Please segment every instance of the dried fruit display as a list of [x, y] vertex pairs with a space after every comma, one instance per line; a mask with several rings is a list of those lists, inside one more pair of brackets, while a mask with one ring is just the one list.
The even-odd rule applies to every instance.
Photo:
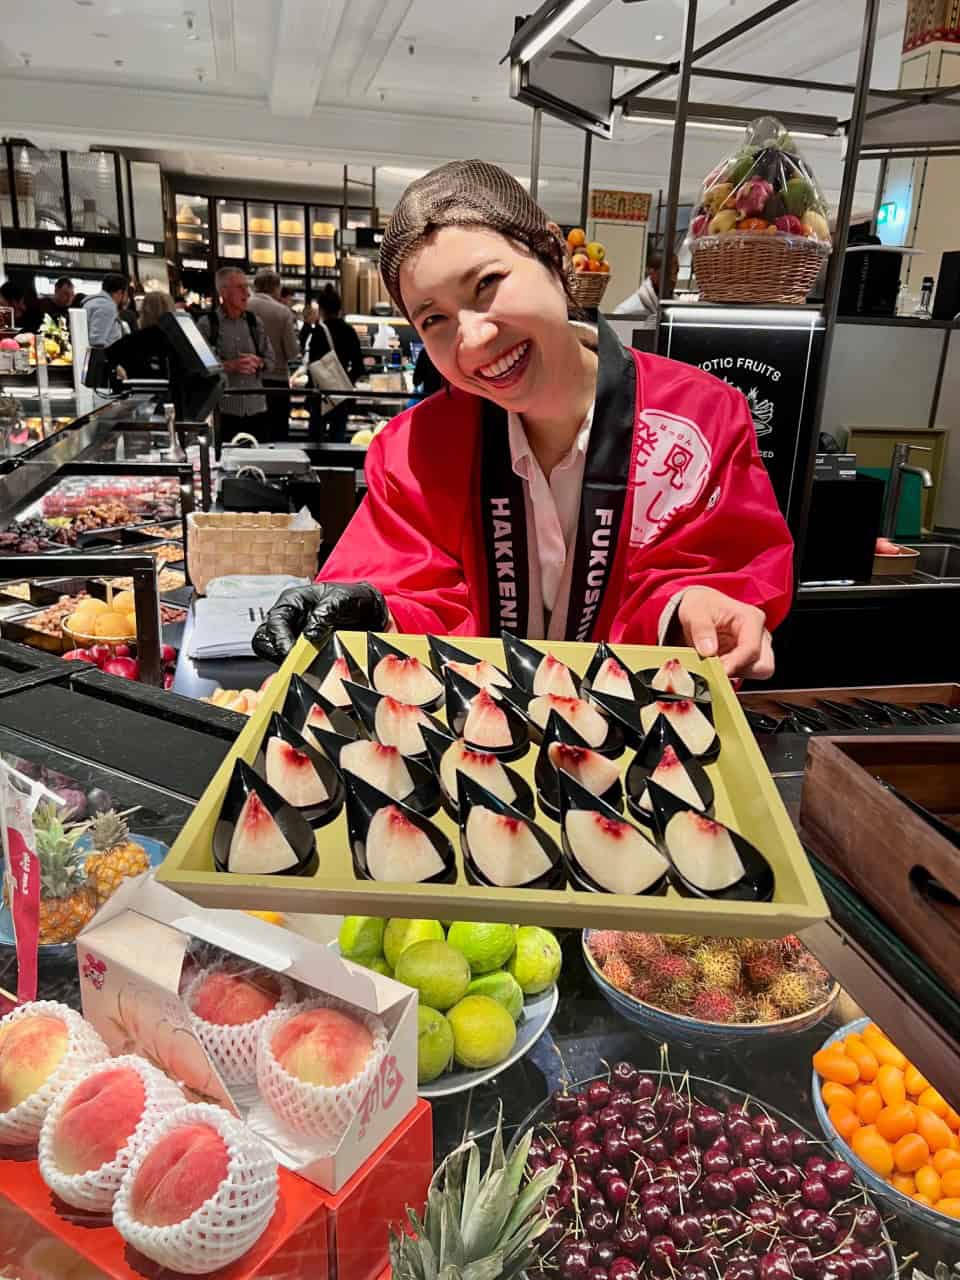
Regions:
[[833, 983], [829, 974], [795, 936], [772, 940], [600, 931], [589, 934], [588, 949], [606, 979], [621, 992], [661, 1009], [711, 1023], [739, 1023], [772, 1022], [802, 1013], [824, 1002]]

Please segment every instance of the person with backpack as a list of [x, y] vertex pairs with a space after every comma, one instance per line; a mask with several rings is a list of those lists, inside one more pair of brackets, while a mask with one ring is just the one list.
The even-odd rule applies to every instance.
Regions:
[[220, 360], [227, 378], [227, 388], [221, 402], [221, 437], [227, 442], [240, 431], [248, 432], [264, 443], [269, 442], [273, 433], [265, 396], [252, 394], [236, 395], [235, 391], [263, 390], [263, 369], [274, 364], [274, 352], [261, 320], [248, 310], [249, 290], [245, 275], [237, 267], [224, 267], [217, 272], [215, 282], [221, 305], [199, 318], [198, 328]]

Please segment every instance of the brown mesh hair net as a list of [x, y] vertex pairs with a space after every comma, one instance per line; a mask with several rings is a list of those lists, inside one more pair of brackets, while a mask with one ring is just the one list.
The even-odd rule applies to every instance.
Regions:
[[380, 270], [386, 288], [401, 313], [408, 314], [401, 295], [398, 273], [404, 260], [430, 233], [446, 226], [485, 226], [524, 245], [560, 278], [569, 297], [563, 243], [548, 227], [547, 215], [513, 176], [491, 163], [474, 159], [451, 162], [433, 170], [409, 185], [390, 218], [380, 249]]

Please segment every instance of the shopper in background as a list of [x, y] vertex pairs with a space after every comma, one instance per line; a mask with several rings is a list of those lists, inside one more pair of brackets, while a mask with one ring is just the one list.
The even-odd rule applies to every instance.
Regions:
[[719, 659], [728, 675], [768, 677], [774, 669], [771, 630], [785, 618], [792, 596], [792, 542], [759, 452], [747, 401], [737, 389], [692, 366], [623, 347], [610, 325], [571, 323], [569, 261], [559, 229], [513, 177], [489, 163], [473, 160], [447, 164], [412, 183], [394, 210], [380, 249], [380, 269], [392, 301], [410, 320], [450, 389], [402, 413], [372, 440], [366, 457], [367, 496], [323, 567], [323, 583], [284, 591], [253, 641], [257, 653], [277, 661], [301, 634], [321, 645], [335, 628], [474, 636], [513, 632], [524, 637], [641, 644], [684, 643]]
[[282, 285], [280, 289], [279, 299], [282, 304], [293, 310], [295, 306], [295, 289], [287, 285]]
[[160, 331], [153, 333], [162, 315], [175, 311], [173, 298], [166, 291], [158, 290], [145, 294], [142, 302], [138, 330], [135, 335], [126, 335], [120, 346], [109, 353], [111, 358], [117, 361], [117, 374], [120, 379], [169, 379], [169, 342]]
[[[319, 320], [310, 337], [305, 354], [305, 362], [308, 367], [327, 353], [332, 345], [341, 365], [354, 385], [363, 373], [363, 353], [356, 330], [341, 317], [342, 303], [340, 295], [329, 282], [320, 292], [316, 300], [319, 308]], [[315, 395], [310, 400], [310, 439], [341, 443], [346, 440], [348, 419], [355, 401], [339, 401], [329, 413], [323, 415], [321, 398]]]
[[7, 279], [0, 287], [0, 307], [10, 307], [13, 311], [14, 326], [19, 327], [28, 307], [27, 294], [23, 286], [13, 280]]
[[131, 279], [128, 283], [128, 288], [125, 302], [120, 304], [118, 314], [122, 325], [126, 326], [126, 332], [131, 333], [138, 329], [139, 322], [136, 304], [136, 284]]
[[[638, 327], [655, 328], [657, 324], [663, 255], [659, 250], [655, 250], [647, 258], [646, 275], [635, 292], [616, 306], [612, 314], [636, 316], [643, 318]], [[677, 256], [672, 255], [671, 292], [676, 283], [679, 267]]]
[[215, 282], [220, 301], [218, 306], [200, 317], [198, 328], [220, 360], [227, 377], [227, 390], [221, 401], [221, 427], [223, 440], [227, 440], [240, 431], [250, 432], [261, 442], [270, 442], [271, 422], [263, 394], [234, 395], [232, 391], [262, 391], [262, 370], [274, 363], [273, 351], [261, 320], [248, 309], [249, 291], [245, 274], [237, 267], [223, 267], [216, 273]]
[[61, 277], [55, 283], [53, 294], [38, 298], [36, 302], [24, 315], [21, 326], [25, 331], [38, 332], [47, 316], [57, 321], [66, 320], [68, 310], [74, 304], [75, 290], [72, 280], [67, 277]]
[[279, 274], [271, 270], [262, 270], [255, 275], [253, 293], [248, 304], [248, 310], [260, 319], [272, 349], [274, 359], [263, 371], [263, 386], [273, 392], [267, 398], [267, 412], [272, 422], [271, 436], [272, 440], [285, 440], [289, 434], [290, 395], [289, 391], [291, 366], [299, 364], [301, 353], [293, 312], [280, 299], [282, 282]]
[[124, 276], [117, 273], [110, 273], [103, 278], [100, 293], [87, 297], [82, 306], [87, 315], [88, 331], [88, 339], [90, 346], [108, 347], [124, 336], [118, 310], [124, 305], [127, 293], [128, 283]]
[[305, 306], [303, 314], [303, 322], [300, 329], [299, 338], [301, 351], [305, 351], [310, 338], [319, 321], [320, 315], [319, 306], [315, 300], [310, 300]]
[[139, 318], [139, 326], [141, 330], [149, 328], [157, 324], [162, 315], [172, 313], [176, 310], [174, 300], [168, 292], [161, 290], [154, 290], [144, 295]]

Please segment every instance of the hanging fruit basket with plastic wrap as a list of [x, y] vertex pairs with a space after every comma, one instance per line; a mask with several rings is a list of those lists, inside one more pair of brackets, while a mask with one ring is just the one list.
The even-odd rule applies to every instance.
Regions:
[[712, 302], [803, 304], [831, 250], [826, 204], [812, 172], [783, 124], [768, 115], [751, 123], [740, 147], [707, 175], [687, 236], [701, 299]]

